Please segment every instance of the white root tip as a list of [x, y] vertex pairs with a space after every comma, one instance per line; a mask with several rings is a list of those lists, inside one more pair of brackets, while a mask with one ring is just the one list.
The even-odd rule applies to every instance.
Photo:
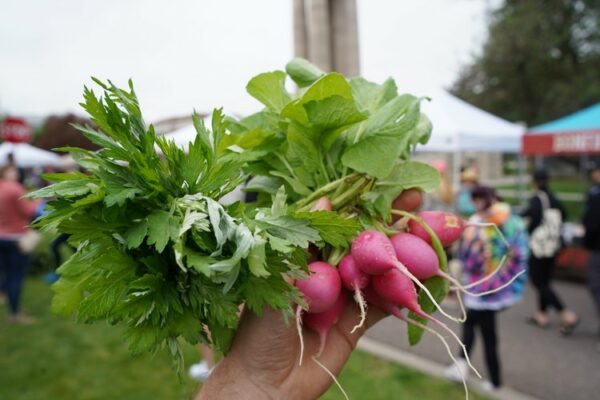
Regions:
[[466, 321], [467, 317], [467, 315], [465, 307], [463, 302], [462, 297], [460, 292], [457, 292], [456, 294], [458, 303], [460, 308], [462, 317], [461, 316], [460, 322], [463, 323]]
[[299, 339], [300, 343], [300, 349], [299, 366], [303, 365], [302, 364], [303, 357], [304, 351], [304, 345], [302, 327], [302, 308], [298, 305], [296, 309], [296, 326]]
[[361, 293], [360, 289], [356, 286], [354, 294], [354, 298], [360, 309], [360, 320], [358, 324], [351, 329], [351, 333], [352, 335], [355, 331], [363, 326], [366, 319], [366, 309], [367, 307], [366, 302], [364, 298]]
[[320, 367], [331, 377], [333, 381], [340, 390], [344, 396], [345, 400], [349, 400], [349, 398], [347, 394], [333, 373], [325, 366], [321, 363], [313, 356], [312, 357], [313, 361]]
[[[447, 342], [443, 336], [439, 333], [433, 329], [421, 323], [402, 314], [404, 317], [405, 322], [412, 324], [438, 337], [438, 338], [443, 344], [449, 356], [453, 362], [453, 366], [457, 364], [457, 361], [453, 355], [451, 350]], [[461, 370], [459, 368], [459, 372], [461, 379], [465, 392], [465, 399], [468, 400], [469, 398], [469, 393], [465, 377]]]
[[526, 272], [525, 270], [521, 270], [510, 279], [509, 281], [498, 287], [487, 291], [475, 293], [472, 293], [468, 292], [468, 294], [475, 297], [479, 297], [494, 293], [504, 289], [505, 288], [509, 286], [518, 278], [524, 273]]
[[435, 306], [440, 313], [449, 319], [456, 322], [460, 322], [460, 318], [457, 318], [447, 313], [434, 298], [429, 290], [399, 261], [396, 261], [396, 267], [404, 274], [409, 278], [428, 296], [431, 301]]
[[478, 280], [462, 287], [465, 289], [469, 289], [482, 283], [488, 280], [504, 267], [504, 265], [508, 259], [508, 255], [506, 254], [505, 254], [496, 268], [489, 274]]
[[447, 325], [440, 321], [429, 315], [424, 313], [423, 317], [424, 317], [435, 323], [441, 327], [449, 333], [456, 341], [460, 345], [464, 355], [467, 363], [471, 370], [473, 370], [480, 379], [482, 377], [478, 370], [473, 366], [471, 362], [467, 351], [465, 346], [460, 339]]

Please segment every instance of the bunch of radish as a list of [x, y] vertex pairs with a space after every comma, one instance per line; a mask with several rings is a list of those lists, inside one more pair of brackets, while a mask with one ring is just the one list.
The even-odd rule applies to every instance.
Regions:
[[[447, 212], [427, 211], [414, 214], [394, 210], [393, 212], [407, 219], [404, 230], [393, 233], [391, 237], [377, 230], [369, 229], [362, 231], [352, 242], [350, 252], [342, 258], [337, 267], [319, 260], [309, 264], [310, 275], [305, 279], [296, 282], [296, 287], [301, 291], [306, 302], [306, 310], [297, 307], [298, 324], [301, 317], [304, 324], [319, 335], [320, 346], [316, 356], [320, 355], [324, 348], [329, 330], [335, 325], [343, 313], [351, 293], [360, 310], [360, 317], [351, 333], [363, 326], [366, 315], [367, 303], [377, 307], [409, 324], [415, 325], [437, 336], [443, 343], [452, 359], [454, 358], [444, 337], [434, 330], [407, 316], [400, 310], [405, 309], [437, 325], [455, 339], [462, 348], [466, 360], [471, 369], [480, 376], [470, 362], [466, 349], [456, 334], [443, 322], [425, 312], [418, 303], [418, 292], [422, 291], [442, 315], [454, 321], [463, 322], [465, 318], [454, 317], [445, 311], [423, 283], [428, 279], [436, 276], [448, 280], [453, 289], [473, 295], [482, 295], [490, 292], [472, 293], [468, 289], [481, 281], [464, 287], [440, 267], [446, 263], [444, 248], [455, 242], [470, 225], [455, 215]], [[300, 363], [303, 356], [303, 345], [301, 345]], [[300, 337], [302, 343], [301, 329], [298, 325]], [[490, 274], [483, 279], [490, 279]]]

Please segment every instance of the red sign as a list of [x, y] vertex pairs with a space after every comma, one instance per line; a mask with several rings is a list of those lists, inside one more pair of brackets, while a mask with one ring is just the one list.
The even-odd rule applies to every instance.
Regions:
[[525, 134], [523, 137], [523, 153], [526, 155], [562, 155], [593, 154], [600, 153], [600, 130], [587, 130], [585, 131], [559, 132], [551, 134]]
[[22, 119], [13, 117], [6, 117], [0, 124], [0, 137], [5, 141], [15, 143], [26, 143], [30, 141], [32, 137], [33, 131], [32, 129], [26, 121]]

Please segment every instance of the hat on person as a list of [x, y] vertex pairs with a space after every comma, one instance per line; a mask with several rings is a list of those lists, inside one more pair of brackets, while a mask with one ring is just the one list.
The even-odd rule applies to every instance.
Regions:
[[539, 170], [534, 171], [533, 176], [533, 180], [536, 182], [543, 182], [548, 181], [549, 177], [547, 171], [542, 169], [537, 169]]

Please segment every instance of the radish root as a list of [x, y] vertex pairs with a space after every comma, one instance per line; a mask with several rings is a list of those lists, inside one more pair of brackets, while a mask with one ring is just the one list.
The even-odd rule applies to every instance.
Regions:
[[466, 361], [468, 365], [475, 373], [481, 379], [481, 375], [479, 372], [472, 364], [465, 346], [455, 333], [450, 329], [447, 325], [426, 313], [422, 311], [421, 312], [420, 316], [427, 319], [443, 328], [446, 331], [454, 338], [461, 347]]
[[315, 357], [316, 356], [312, 356], [313, 361], [320, 367], [331, 377], [333, 381], [340, 390], [344, 396], [345, 400], [349, 400], [349, 398], [347, 394], [335, 376], [328, 368], [318, 361]]
[[[409, 323], [418, 327], [438, 337], [438, 338], [443, 344], [449, 356], [453, 362], [453, 366], [457, 364], [457, 360], [453, 355], [451, 350], [447, 342], [443, 336], [439, 333], [433, 329], [413, 319], [406, 316], [401, 312], [398, 312], [397, 317], [403, 320], [407, 323]], [[464, 388], [465, 392], [465, 399], [468, 400], [469, 396], [469, 393], [465, 377], [460, 369], [459, 371]]]
[[303, 365], [302, 364], [303, 357], [304, 351], [304, 344], [302, 330], [302, 308], [298, 305], [296, 309], [296, 327], [300, 343], [300, 351], [299, 366]]
[[355, 332], [355, 331], [363, 326], [366, 318], [366, 309], [367, 307], [366, 302], [364, 298], [361, 293], [361, 290], [357, 287], [355, 287], [354, 296], [354, 298], [360, 309], [360, 322], [356, 325], [355, 325], [351, 331], [351, 334]]
[[399, 261], [396, 261], [396, 265], [399, 270], [405, 275], [409, 278], [422, 290], [423, 290], [440, 313], [455, 322], [460, 322], [460, 318], [454, 317], [446, 312], [435, 299], [427, 288]]
[[463, 302], [462, 297], [460, 292], [457, 292], [456, 294], [462, 317], [461, 316], [460, 322], [463, 323], [466, 321], [467, 317], [467, 315], [465, 307]]

